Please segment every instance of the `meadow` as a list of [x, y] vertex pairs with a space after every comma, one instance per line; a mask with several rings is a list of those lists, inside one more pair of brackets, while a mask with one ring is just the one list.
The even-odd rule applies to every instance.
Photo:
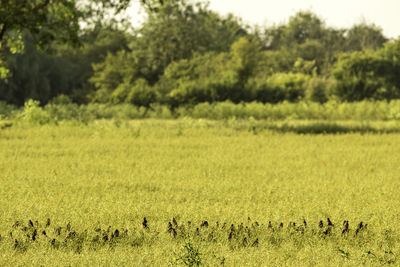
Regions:
[[295, 121], [277, 122], [232, 119], [218, 121], [194, 118], [183, 118], [175, 120], [94, 120], [87, 123], [63, 122], [58, 124], [32, 125], [12, 123], [0, 129], [0, 266], [50, 265], [55, 266], [87, 265], [96, 266], [126, 265], [135, 266], [275, 266], [367, 266], [398, 265], [400, 254], [400, 196], [398, 192], [400, 167], [400, 138], [398, 121], [362, 123], [348, 122]]

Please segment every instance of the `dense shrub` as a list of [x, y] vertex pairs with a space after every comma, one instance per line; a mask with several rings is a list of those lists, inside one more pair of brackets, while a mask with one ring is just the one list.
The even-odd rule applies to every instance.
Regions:
[[16, 108], [15, 106], [5, 103], [7, 102], [0, 101], [0, 117], [4, 117], [6, 118], [10, 117], [12, 113]]
[[31, 99], [24, 103], [24, 108], [20, 116], [20, 119], [24, 122], [33, 125], [41, 125], [51, 123], [52, 119], [49, 113], [45, 111], [41, 106], [40, 108], [40, 103], [39, 101], [31, 100]]
[[252, 91], [255, 96], [255, 100], [265, 103], [276, 103], [284, 101], [295, 102], [300, 100], [304, 98], [305, 94], [305, 89], [310, 76], [305, 74], [297, 73], [276, 73], [267, 78], [257, 78], [249, 80], [247, 85], [248, 91]]

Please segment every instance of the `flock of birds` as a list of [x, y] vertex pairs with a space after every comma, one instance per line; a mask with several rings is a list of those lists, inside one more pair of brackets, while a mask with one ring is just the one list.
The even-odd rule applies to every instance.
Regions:
[[[165, 232], [152, 228], [147, 218], [144, 217], [140, 227], [130, 230], [123, 228], [114, 228], [110, 226], [105, 229], [99, 227], [95, 228], [93, 232], [86, 229], [82, 232], [72, 229], [71, 223], [67, 223], [65, 227], [58, 226], [52, 227], [50, 217], [43, 225], [36, 221], [29, 220], [25, 226], [21, 221], [16, 221], [12, 226], [13, 230], [8, 233], [9, 240], [12, 240], [14, 248], [27, 248], [29, 244], [36, 242], [40, 239], [47, 241], [54, 248], [65, 246], [70, 242], [89, 243], [105, 244], [118, 242], [120, 240], [132, 238], [132, 232], [140, 232], [144, 239], [147, 235], [158, 236], [163, 233], [168, 235], [174, 239], [186, 239], [197, 238], [202, 241], [235, 243], [241, 246], [249, 246], [256, 247], [265, 240], [264, 236], [273, 234], [278, 235], [284, 231], [301, 235], [309, 233], [323, 237], [335, 234], [339, 234], [344, 237], [352, 236], [356, 237], [362, 232], [368, 230], [368, 224], [360, 221], [354, 230], [350, 229], [350, 224], [348, 220], [344, 220], [339, 228], [328, 217], [325, 222], [321, 219], [315, 227], [310, 226], [305, 219], [301, 223], [291, 222], [285, 227], [283, 222], [274, 225], [271, 221], [265, 224], [253, 221], [249, 218], [246, 223], [234, 224], [222, 223], [218, 222], [212, 224], [205, 220], [195, 224], [190, 221], [183, 223], [178, 223], [177, 219], [175, 218], [168, 222]], [[0, 242], [8, 239], [0, 236]]]

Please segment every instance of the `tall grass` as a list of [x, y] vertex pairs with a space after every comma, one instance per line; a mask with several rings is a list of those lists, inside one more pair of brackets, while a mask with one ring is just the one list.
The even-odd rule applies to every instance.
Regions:
[[305, 102], [293, 103], [285, 102], [277, 104], [264, 104], [255, 102], [249, 103], [235, 104], [231, 102], [207, 103], [203, 103], [193, 106], [183, 106], [171, 111], [167, 106], [155, 105], [148, 109], [127, 104], [114, 105], [106, 104], [97, 104], [79, 105], [71, 103], [63, 104], [49, 104], [41, 108], [37, 102], [28, 101], [24, 108], [17, 109], [4, 103], [0, 102], [0, 118], [16, 119], [21, 118], [31, 118], [36, 121], [45, 122], [56, 122], [70, 120], [81, 122], [87, 122], [100, 119], [108, 119], [125, 120], [150, 118], [169, 119], [187, 117], [199, 119], [222, 120], [230, 119], [234, 118], [238, 119], [273, 120], [355, 120], [359, 121], [394, 120], [400, 120], [400, 100], [394, 100], [389, 102], [383, 101], [367, 101], [348, 103], [341, 103], [333, 101], [322, 104], [314, 102]]
[[[182, 119], [178, 120], [138, 120], [125, 122], [118, 128], [112, 120], [103, 120], [84, 126], [46, 126], [13, 127], [0, 131], [0, 266], [169, 266], [201, 263], [206, 266], [305, 266], [398, 266], [400, 262], [400, 231], [398, 227], [400, 209], [399, 178], [400, 134], [380, 135], [352, 133], [344, 135], [315, 135], [279, 134], [267, 131], [257, 132], [265, 121], [237, 120], [215, 121]], [[255, 126], [255, 133], [242, 126]], [[342, 221], [349, 221], [348, 227]], [[328, 217], [334, 225], [329, 225]]]

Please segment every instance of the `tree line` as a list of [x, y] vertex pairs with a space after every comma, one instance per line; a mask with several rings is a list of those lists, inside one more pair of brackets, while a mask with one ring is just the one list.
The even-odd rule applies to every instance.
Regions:
[[[302, 11], [289, 18], [288, 23], [265, 27], [246, 25], [241, 19], [232, 15], [223, 16], [209, 9], [207, 2], [179, 0], [142, 1], [142, 6], [148, 17], [140, 27], [132, 28], [127, 22], [105, 19], [104, 13], [95, 13], [97, 6], [85, 9], [86, 13], [62, 7], [60, 19], [69, 21], [68, 25], [54, 23], [44, 27], [48, 20], [39, 22], [34, 28], [21, 23], [17, 31], [8, 31], [8, 43], [1, 39], [0, 54], [8, 72], [0, 81], [0, 101], [20, 106], [29, 99], [39, 100], [43, 104], [60, 95], [66, 96], [77, 104], [95, 103], [128, 103], [149, 108], [155, 103], [164, 104], [174, 108], [184, 105], [193, 105], [204, 102], [230, 101], [234, 103], [258, 101], [263, 103], [296, 102], [303, 100], [323, 103], [332, 99], [340, 101], [360, 101], [365, 99], [388, 100], [400, 98], [400, 39], [390, 40], [384, 36], [381, 29], [373, 24], [361, 23], [346, 29], [330, 28], [320, 17], [309, 11]], [[129, 1], [103, 1], [115, 5], [103, 7], [103, 12], [107, 12], [107, 8], [113, 8], [119, 11], [126, 7]], [[73, 14], [92, 19], [90, 26], [82, 28], [78, 20], [68, 20]], [[66, 42], [55, 42], [60, 34], [64, 36]], [[17, 8], [17, 0], [8, 7]], [[35, 19], [27, 16], [27, 23]], [[7, 24], [0, 21], [0, 28]], [[27, 14], [32, 14], [35, 5]], [[11, 39], [17, 33], [17, 38]]]

